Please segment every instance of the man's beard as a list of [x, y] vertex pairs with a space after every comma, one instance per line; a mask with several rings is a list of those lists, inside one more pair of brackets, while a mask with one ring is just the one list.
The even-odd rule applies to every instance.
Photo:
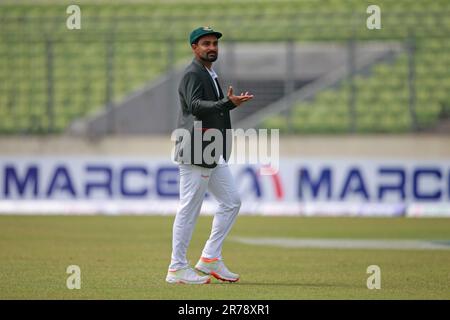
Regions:
[[212, 54], [210, 55], [206, 54], [203, 56], [201, 56], [201, 59], [204, 61], [209, 62], [213, 62], [217, 60], [218, 54]]

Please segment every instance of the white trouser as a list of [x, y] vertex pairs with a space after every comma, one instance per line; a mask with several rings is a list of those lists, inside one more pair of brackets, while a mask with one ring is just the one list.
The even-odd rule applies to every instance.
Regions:
[[221, 258], [221, 251], [224, 240], [234, 223], [238, 213], [241, 203], [235, 184], [227, 163], [219, 163], [215, 168], [211, 169], [193, 165], [187, 165], [183, 164], [179, 165], [180, 175], [180, 202], [173, 226], [173, 233], [171, 263], [169, 269], [179, 269], [187, 266], [188, 262], [186, 258], [187, 251], [206, 191], [208, 190], [219, 202], [219, 208], [214, 217], [210, 236], [206, 243], [202, 253], [202, 257], [211, 258]]

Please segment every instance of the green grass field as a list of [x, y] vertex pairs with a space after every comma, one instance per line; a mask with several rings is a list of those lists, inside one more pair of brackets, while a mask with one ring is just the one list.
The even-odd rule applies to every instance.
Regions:
[[[239, 217], [237, 222], [224, 247], [224, 257], [230, 269], [241, 274], [241, 281], [233, 284], [221, 283], [215, 280], [211, 284], [202, 286], [170, 285], [164, 281], [170, 257], [172, 217], [149, 216], [0, 216], [0, 299], [239, 299], [450, 299], [450, 250], [387, 250], [288, 248], [242, 244], [232, 241], [234, 237], [333, 238], [376, 239], [407, 239], [450, 240], [450, 219], [366, 218]], [[200, 217], [189, 251], [189, 258], [192, 264], [196, 262], [209, 232], [212, 217]], [[70, 265], [78, 265], [81, 269], [81, 290], [66, 289], [66, 268]], [[366, 286], [368, 265], [379, 265], [381, 269], [381, 290], [369, 290]]]

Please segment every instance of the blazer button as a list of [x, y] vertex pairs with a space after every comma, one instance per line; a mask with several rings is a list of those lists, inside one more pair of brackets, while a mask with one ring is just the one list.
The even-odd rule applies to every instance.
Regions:
[[224, 115], [221, 111], [220, 115], [223, 116]]

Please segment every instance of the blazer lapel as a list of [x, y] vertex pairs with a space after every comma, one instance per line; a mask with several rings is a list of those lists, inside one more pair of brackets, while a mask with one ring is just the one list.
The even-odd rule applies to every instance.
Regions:
[[205, 70], [207, 74], [208, 79], [214, 94], [216, 98], [216, 100], [219, 100], [219, 95], [218, 97], [217, 92], [215, 84], [211, 76], [208, 72], [209, 71]]
[[[194, 58], [193, 62], [204, 74], [204, 76], [206, 76], [210, 85], [216, 99], [216, 100], [220, 100], [220, 98], [217, 94], [217, 91], [213, 80], [208, 71], [207, 71], [205, 66], [199, 62]], [[221, 92], [221, 89], [219, 85], [219, 92]]]
[[217, 78], [215, 79], [217, 84], [217, 85], [220, 95], [219, 94], [219, 99], [223, 99], [224, 97], [223, 92], [221, 88], [220, 84]]

